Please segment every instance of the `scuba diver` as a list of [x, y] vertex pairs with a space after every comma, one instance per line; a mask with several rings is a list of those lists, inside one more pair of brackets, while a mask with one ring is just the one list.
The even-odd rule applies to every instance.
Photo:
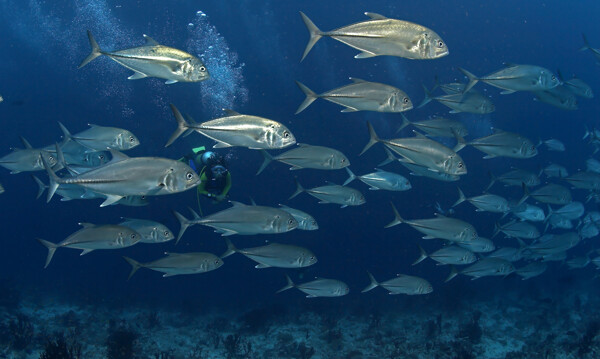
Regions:
[[200, 195], [207, 197], [212, 199], [214, 203], [218, 203], [226, 199], [232, 184], [231, 175], [226, 166], [225, 159], [220, 155], [212, 151], [206, 150], [204, 146], [193, 148], [193, 151], [179, 160], [186, 163], [200, 175], [200, 183], [197, 187], [197, 198], [200, 211], [201, 213], [200, 200]]

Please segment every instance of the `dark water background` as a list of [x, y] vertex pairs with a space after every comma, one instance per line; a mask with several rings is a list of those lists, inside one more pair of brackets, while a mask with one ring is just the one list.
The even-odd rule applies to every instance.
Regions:
[[[176, 125], [168, 106], [171, 102], [200, 122], [219, 116], [221, 107], [278, 120], [290, 127], [299, 142], [334, 147], [348, 154], [355, 174], [369, 173], [385, 156], [380, 144], [361, 157], [357, 156], [368, 139], [365, 121], [371, 121], [382, 138], [392, 137], [401, 120], [397, 114], [359, 113], [341, 114], [340, 107], [319, 99], [299, 116], [292, 115], [305, 97], [293, 82], [297, 79], [319, 93], [348, 83], [349, 76], [390, 84], [405, 90], [417, 105], [423, 97], [421, 83], [431, 87], [437, 74], [442, 82], [465, 81], [456, 68], [461, 66], [480, 76], [500, 68], [503, 62], [540, 65], [553, 70], [560, 68], [567, 78], [575, 73], [599, 93], [599, 68], [590, 52], [578, 52], [583, 31], [595, 47], [600, 47], [597, 19], [600, 7], [597, 1], [562, 2], [400, 1], [165, 1], [0, 1], [0, 88], [1, 154], [20, 146], [19, 134], [38, 147], [59, 141], [61, 133], [55, 121], [61, 120], [73, 133], [86, 129], [88, 123], [126, 128], [134, 132], [143, 144], [127, 155], [179, 158], [191, 148], [212, 143], [198, 134], [181, 139], [168, 149], [163, 146]], [[259, 176], [254, 175], [263, 159], [257, 151], [237, 148], [221, 150], [228, 157], [233, 178], [232, 200], [270, 205], [281, 203], [307, 211], [317, 219], [321, 228], [315, 232], [296, 231], [276, 236], [231, 237], [238, 247], [257, 246], [268, 240], [304, 245], [316, 253], [320, 263], [304, 270], [254, 269], [251, 261], [241, 256], [229, 257], [222, 268], [209, 274], [161, 278], [159, 273], [143, 269], [127, 282], [130, 266], [121, 258], [122, 254], [143, 261], [155, 260], [164, 252], [206, 251], [220, 254], [226, 249], [222, 238], [207, 228], [193, 227], [177, 246], [140, 244], [121, 251], [98, 251], [80, 258], [77, 251], [60, 248], [48, 269], [42, 269], [47, 251], [34, 238], [57, 242], [79, 229], [77, 222], [117, 223], [121, 216], [158, 220], [176, 232], [180, 227], [170, 211], [196, 205], [193, 191], [154, 198], [148, 207], [98, 207], [100, 201], [36, 201], [37, 186], [28, 174], [11, 175], [5, 170], [0, 171], [0, 181], [7, 190], [0, 198], [2, 242], [0, 253], [0, 277], [8, 278], [31, 295], [110, 305], [160, 305], [173, 309], [248, 308], [268, 303], [295, 304], [306, 302], [301, 293], [274, 294], [285, 282], [285, 272], [301, 282], [317, 276], [345, 280], [352, 290], [346, 298], [312, 302], [372, 305], [384, 308], [409, 301], [424, 309], [468, 297], [502, 296], [510, 288], [526, 296], [559, 295], [580, 279], [594, 276], [594, 268], [569, 273], [565, 266], [554, 265], [542, 276], [523, 283], [518, 277], [482, 279], [474, 282], [462, 277], [444, 285], [448, 267], [436, 267], [431, 260], [411, 268], [421, 242], [428, 251], [441, 247], [436, 240], [423, 241], [415, 230], [407, 226], [382, 229], [392, 218], [389, 202], [393, 201], [406, 219], [432, 217], [436, 200], [446, 207], [457, 199], [456, 184], [409, 176], [414, 188], [407, 192], [370, 191], [358, 180], [351, 185], [367, 195], [366, 205], [341, 209], [336, 205], [322, 205], [305, 193], [288, 202], [295, 174], [306, 188], [347, 179], [345, 171], [288, 170], [285, 164], [273, 163]], [[482, 159], [482, 153], [469, 147], [462, 153], [470, 172], [458, 183], [468, 196], [478, 194], [488, 183], [488, 170], [498, 174], [515, 166], [535, 170], [554, 160], [572, 172], [582, 167], [593, 149], [581, 140], [585, 126], [598, 126], [599, 101], [580, 99], [578, 111], [567, 112], [535, 101], [529, 92], [504, 96], [495, 88], [480, 83], [476, 88], [493, 98], [497, 112], [483, 116], [469, 114], [447, 115], [465, 121], [473, 138], [490, 133], [492, 126], [537, 139], [558, 138], [567, 145], [567, 153], [542, 152], [530, 160]], [[440, 34], [450, 48], [450, 56], [429, 62], [388, 57], [354, 60], [357, 51], [331, 39], [321, 39], [301, 64], [299, 60], [309, 36], [297, 11], [303, 11], [324, 31], [365, 19], [364, 10], [425, 25]], [[103, 49], [112, 50], [141, 45], [144, 32], [163, 44], [205, 56], [213, 83], [164, 85], [159, 79], [127, 80], [130, 72], [104, 57], [77, 71], [77, 64], [91, 51], [84, 30], [90, 29]], [[400, 273], [426, 277], [435, 287], [431, 295], [415, 298], [386, 295], [383, 290], [361, 295], [360, 290], [368, 284], [367, 269], [382, 281]], [[471, 205], [461, 205], [455, 216], [473, 223], [482, 236], [490, 237], [498, 214], [476, 213]], [[448, 113], [447, 107], [436, 102], [407, 114], [411, 121]], [[520, 190], [496, 186], [492, 192], [514, 198], [521, 197]], [[572, 251], [582, 254], [594, 247], [595, 237]], [[498, 237], [495, 244], [516, 246], [516, 242]], [[401, 166], [394, 164], [385, 169], [409, 175]], [[227, 208], [204, 204], [205, 213]], [[585, 192], [575, 190], [575, 199], [583, 200]], [[592, 202], [585, 209], [597, 210]]]

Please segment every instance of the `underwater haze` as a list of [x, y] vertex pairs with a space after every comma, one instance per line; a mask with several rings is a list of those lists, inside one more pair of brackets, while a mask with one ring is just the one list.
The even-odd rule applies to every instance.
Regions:
[[[600, 326], [598, 272], [600, 265], [600, 155], [600, 34], [597, 23], [600, 7], [597, 1], [272, 1], [212, 1], [0, 0], [0, 145], [0, 194], [2, 241], [0, 256], [0, 358], [341, 358], [597, 358], [600, 353]], [[223, 157], [233, 185], [221, 202], [196, 192], [198, 176], [180, 159], [202, 145]], [[168, 227], [171, 241], [135, 244], [144, 233], [127, 225], [118, 226], [119, 238], [109, 235], [124, 218], [151, 220]], [[319, 228], [308, 230], [281, 208], [281, 204], [313, 216]], [[140, 140], [134, 147], [107, 141], [104, 126]], [[32, 176], [59, 189], [47, 203], [47, 195]], [[182, 269], [198, 251], [210, 261]], [[182, 224], [175, 212], [194, 222], [176, 242]], [[94, 51], [87, 30], [100, 47], [91, 62], [80, 65]], [[147, 157], [142, 167], [124, 166], [123, 161]], [[62, 241], [81, 229], [77, 243]], [[93, 164], [70, 162], [74, 158], [101, 161]], [[186, 254], [166, 264], [151, 262]], [[183, 114], [183, 124], [174, 114], [171, 103]], [[123, 197], [122, 202], [105, 206], [101, 203]]]

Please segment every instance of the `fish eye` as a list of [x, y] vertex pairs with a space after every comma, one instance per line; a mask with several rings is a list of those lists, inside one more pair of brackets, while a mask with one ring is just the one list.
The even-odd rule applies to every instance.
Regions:
[[553, 82], [554, 80], [555, 82], [556, 78], [553, 74], [551, 78]]
[[99, 155], [99, 159], [102, 160], [104, 160], [105, 156], [103, 155]]
[[311, 260], [315, 260], [315, 256], [311, 256], [310, 259]]
[[129, 139], [129, 141], [133, 143], [135, 140], [133, 136], [130, 136]]
[[344, 158], [342, 158], [341, 161], [341, 163], [345, 163], [346, 159]]
[[53, 156], [49, 156], [49, 160], [52, 160], [50, 161], [54, 160], [54, 157]]
[[140, 198], [143, 200], [147, 199], [146, 198], [145, 194], [144, 196], [143, 194]]
[[409, 101], [409, 98], [408, 97], [404, 97], [403, 100], [403, 101], [406, 105]]
[[191, 172], [187, 172], [186, 177], [187, 180], [192, 180], [193, 178], [193, 174]]
[[440, 48], [442, 48], [444, 45], [443, 41], [439, 40], [438, 39], [437, 46]]
[[283, 137], [288, 138], [290, 135], [291, 134], [287, 131], [286, 130], [283, 134]]
[[457, 168], [462, 168], [463, 167], [463, 163], [461, 162], [459, 162], [457, 166], [459, 167]]
[[289, 224], [293, 224], [294, 222], [294, 220], [293, 219], [289, 219], [288, 222]]
[[136, 238], [136, 234], [131, 234], [131, 239], [135, 239]]
[[311, 224], [315, 226], [317, 225], [317, 222], [316, 221], [312, 221]]
[[203, 66], [198, 69], [202, 72], [205, 72], [206, 70], [207, 69]]
[[275, 128], [275, 124], [271, 124], [269, 127], [273, 129]]
[[164, 236], [167, 237], [169, 236], [169, 231], [164, 231]]

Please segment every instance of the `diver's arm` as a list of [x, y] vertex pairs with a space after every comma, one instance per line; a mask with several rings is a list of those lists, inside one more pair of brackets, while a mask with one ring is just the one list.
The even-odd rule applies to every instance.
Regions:
[[232, 185], [231, 173], [229, 172], [227, 172], [226, 180], [226, 184], [223, 189], [221, 193], [221, 196], [224, 197], [227, 195]]
[[207, 195], [209, 194], [207, 190], [206, 189], [206, 185], [208, 182], [207, 177], [205, 172], [203, 171], [200, 177], [200, 183], [197, 187], [197, 193], [205, 195]]

